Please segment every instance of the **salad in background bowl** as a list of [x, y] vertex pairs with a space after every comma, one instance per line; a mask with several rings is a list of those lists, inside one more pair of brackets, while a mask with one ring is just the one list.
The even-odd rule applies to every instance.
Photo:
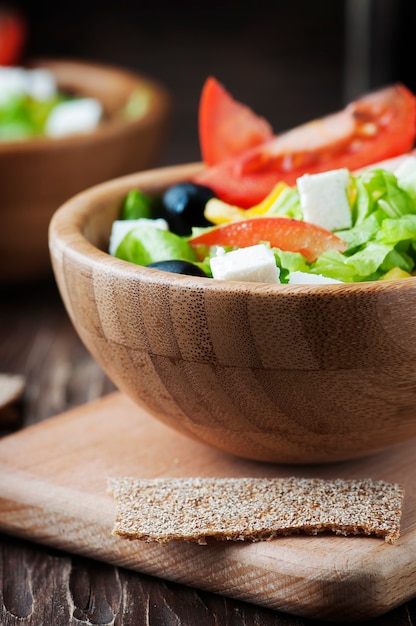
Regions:
[[103, 102], [99, 98], [78, 92], [73, 87], [61, 88], [53, 71], [47, 67], [0, 67], [0, 142], [25, 141], [36, 138], [44, 138], [51, 139], [87, 133], [95, 130], [101, 125], [114, 120], [137, 121], [148, 114], [152, 103], [151, 91], [144, 85], [138, 85], [125, 100], [120, 103], [120, 109], [113, 111], [105, 111]]
[[49, 69], [28, 69], [24, 67], [0, 67], [0, 141], [21, 141], [28, 140], [34, 137], [43, 137], [52, 138], [93, 131], [103, 119], [103, 108], [101, 102], [95, 98], [80, 97], [74, 94], [66, 93], [59, 90], [54, 74]]
[[[14, 129], [29, 129], [28, 136], [10, 137], [3, 127], [3, 138], [0, 143], [0, 282], [7, 285], [46, 276], [51, 270], [48, 248], [48, 226], [53, 213], [65, 200], [91, 186], [112, 178], [154, 166], [162, 154], [169, 128], [171, 106], [169, 93], [158, 81], [123, 68], [80, 60], [62, 59], [41, 59], [28, 62], [20, 75], [22, 83], [28, 85], [27, 76], [53, 77], [52, 85], [56, 85], [57, 91], [51, 99], [65, 100], [65, 104], [86, 106], [75, 124], [68, 119], [68, 110], [61, 115], [52, 137], [43, 133], [44, 108], [39, 119], [32, 97], [28, 96], [37, 124], [29, 120], [27, 110], [23, 112], [22, 102], [27, 100], [27, 94], [14, 95], [15, 110]], [[2, 71], [23, 69], [0, 67], [0, 77]], [[46, 90], [48, 79], [40, 85]], [[93, 122], [92, 126], [87, 126], [86, 121]]]

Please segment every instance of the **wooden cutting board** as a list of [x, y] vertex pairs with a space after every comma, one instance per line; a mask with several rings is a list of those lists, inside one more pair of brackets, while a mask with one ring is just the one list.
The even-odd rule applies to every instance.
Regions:
[[[148, 415], [117, 391], [106, 397], [30, 427], [0, 441], [0, 531], [127, 568], [294, 614], [321, 619], [366, 619], [386, 612], [416, 595], [416, 442], [411, 442], [363, 460], [326, 466], [282, 466], [246, 461], [229, 456], [180, 435]], [[111, 535], [115, 513], [114, 502], [106, 491], [106, 480], [111, 476], [164, 477], [215, 476], [293, 476], [335, 478], [369, 478], [400, 482], [406, 489], [400, 541], [392, 546], [377, 538], [325, 536], [297, 536], [257, 543], [225, 543], [205, 546], [183, 543], [162, 545], [128, 541]]]

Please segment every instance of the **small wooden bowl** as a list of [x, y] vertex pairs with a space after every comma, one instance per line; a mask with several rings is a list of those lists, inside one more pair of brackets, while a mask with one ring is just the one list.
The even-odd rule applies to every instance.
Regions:
[[112, 222], [118, 216], [123, 197], [133, 187], [155, 194], [172, 184], [187, 179], [202, 166], [192, 164], [144, 172], [102, 184], [75, 197], [56, 212], [50, 225], [50, 249], [56, 279], [70, 318], [87, 348], [118, 388], [159, 419], [179, 431], [234, 455], [258, 460], [285, 463], [326, 463], [368, 455], [416, 436], [416, 278], [367, 283], [316, 285], [274, 285], [224, 281], [175, 275], [137, 266], [111, 257], [106, 251]]
[[[47, 67], [55, 76], [60, 88], [80, 95], [98, 98], [103, 105], [107, 120], [92, 132], [57, 139], [39, 138], [18, 142], [0, 142], [0, 284], [9, 284], [40, 277], [51, 271], [47, 233], [50, 220], [57, 208], [76, 193], [106, 180], [156, 166], [166, 140], [170, 113], [170, 96], [160, 84], [143, 76], [119, 68], [80, 61], [64, 60], [41, 60], [31, 63], [31, 67]], [[147, 92], [149, 100], [147, 112], [143, 116], [129, 119], [118, 114], [138, 87]]]

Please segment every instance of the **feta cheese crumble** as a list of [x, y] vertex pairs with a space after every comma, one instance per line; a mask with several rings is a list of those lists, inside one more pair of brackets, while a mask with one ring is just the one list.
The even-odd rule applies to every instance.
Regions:
[[79, 99], [60, 103], [52, 110], [46, 122], [45, 129], [46, 134], [51, 137], [60, 137], [76, 133], [83, 133], [93, 130], [99, 123], [101, 119], [103, 111], [101, 103], [97, 100], [93, 98], [81, 98]]
[[408, 193], [412, 200], [416, 200], [415, 184], [416, 180], [416, 156], [409, 155], [402, 161], [395, 172], [394, 171], [396, 177], [399, 188]]
[[406, 178], [407, 176], [416, 172], [416, 156], [410, 155], [401, 161], [394, 173], [399, 182], [401, 178]]
[[292, 271], [289, 276], [289, 284], [324, 284], [337, 283], [342, 284], [342, 281], [321, 275], [298, 271]]
[[57, 92], [57, 86], [55, 78], [51, 72], [42, 68], [30, 70], [22, 68], [8, 67], [0, 67], [0, 105], [4, 105], [9, 100], [14, 97], [23, 96], [29, 96], [39, 101], [44, 101], [54, 97]]
[[280, 283], [280, 270], [276, 265], [275, 257], [271, 249], [262, 244], [251, 246], [235, 250], [227, 253], [221, 252], [216, 256], [210, 259], [210, 264], [213, 278], [221, 280], [228, 280], [273, 283]]
[[342, 168], [312, 175], [306, 174], [297, 179], [297, 183], [304, 220], [331, 231], [349, 228], [352, 226], [352, 219], [350, 206], [347, 193], [349, 181], [349, 170]]

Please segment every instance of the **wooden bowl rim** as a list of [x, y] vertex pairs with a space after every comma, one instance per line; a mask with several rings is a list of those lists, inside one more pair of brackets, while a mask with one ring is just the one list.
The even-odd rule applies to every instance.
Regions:
[[45, 58], [32, 59], [25, 65], [31, 68], [44, 66], [57, 71], [61, 68], [73, 66], [85, 71], [107, 71], [112, 74], [124, 77], [139, 87], [144, 87], [151, 90], [152, 96], [152, 104], [144, 115], [137, 118], [125, 119], [111, 119], [89, 132], [55, 138], [41, 137], [20, 141], [0, 141], [0, 155], [8, 155], [12, 152], [16, 153], [51, 152], [61, 150], [66, 147], [79, 147], [96, 142], [124, 136], [158, 124], [168, 116], [171, 106], [171, 97], [167, 89], [158, 81], [144, 74], [112, 64], [108, 64], [80, 59], [64, 58]]
[[301, 296], [329, 298], [350, 294], [356, 296], [363, 296], [367, 293], [415, 290], [416, 277], [356, 283], [299, 285], [256, 283], [240, 281], [222, 281], [209, 278], [178, 275], [137, 265], [114, 257], [92, 244], [83, 233], [83, 227], [99, 208], [111, 201], [120, 201], [130, 189], [139, 187], [160, 191], [177, 182], [188, 180], [204, 167], [201, 162], [185, 164], [161, 167], [116, 178], [94, 186], [69, 199], [54, 214], [49, 225], [49, 244], [51, 255], [61, 259], [62, 255], [92, 268], [120, 278], [138, 279], [143, 282], [179, 288], [207, 289], [211, 291], [234, 293], [256, 294], [266, 296], [292, 297]]

